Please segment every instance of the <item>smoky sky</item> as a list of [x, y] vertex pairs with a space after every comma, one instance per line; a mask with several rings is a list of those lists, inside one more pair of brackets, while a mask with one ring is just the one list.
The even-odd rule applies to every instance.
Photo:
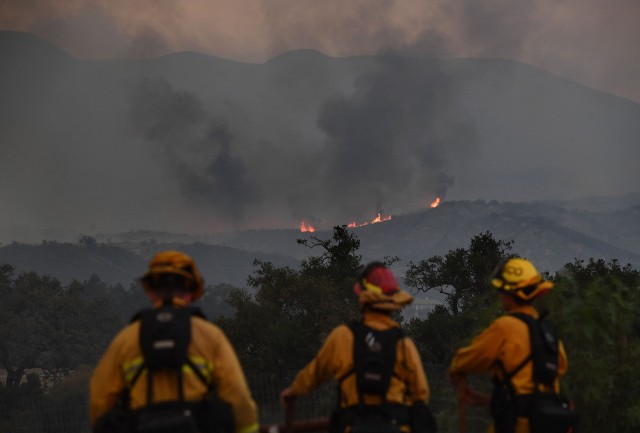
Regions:
[[247, 209], [256, 199], [257, 191], [247, 180], [247, 169], [242, 159], [233, 155], [233, 147], [237, 144], [225, 120], [217, 117], [207, 109], [199, 98], [192, 93], [173, 89], [166, 81], [156, 78], [141, 81], [133, 90], [130, 96], [130, 122], [131, 131], [134, 135], [143, 137], [151, 146], [150, 151], [177, 182], [183, 195], [190, 206], [209, 212], [214, 211], [223, 220], [241, 222]]
[[397, 54], [382, 55], [378, 69], [357, 78], [353, 95], [334, 98], [324, 103], [317, 124], [326, 134], [327, 167], [324, 182], [329, 195], [340, 199], [343, 208], [359, 217], [375, 203], [387, 210], [404, 212], [423, 207], [437, 196], [444, 198], [448, 186], [455, 181], [448, 173], [449, 157], [463, 148], [473, 149], [473, 131], [469, 123], [452, 112], [449, 102], [453, 100], [454, 84], [452, 78], [441, 71], [437, 62], [427, 61], [407, 66], [406, 59]]
[[375, 70], [356, 78], [352, 94], [335, 94], [319, 107], [316, 122], [323, 138], [317, 143], [284, 143], [277, 145], [268, 141], [253, 142], [241, 133], [242, 119], [217, 109], [192, 92], [176, 89], [163, 79], [146, 79], [139, 82], [129, 93], [129, 131], [132, 136], [144, 141], [153, 162], [161, 165], [169, 178], [178, 185], [181, 197], [193, 211], [206, 215], [213, 221], [238, 229], [260, 218], [290, 222], [301, 220], [325, 226], [355, 221], [362, 222], [372, 220], [377, 213], [396, 214], [423, 208], [437, 196], [445, 197], [447, 189], [455, 181], [448, 171], [448, 157], [463, 148], [473, 148], [473, 129], [447, 108], [454, 88], [451, 78], [441, 71], [435, 61], [425, 61], [418, 67], [409, 67], [398, 54], [390, 54], [382, 57]]
[[[622, 0], [610, 4], [599, 0], [494, 2], [460, 1], [249, 1], [243, 2], [173, 1], [4, 1], [0, 7], [0, 27], [34, 32], [88, 62], [68, 63], [68, 70], [37, 70], [43, 75], [27, 98], [16, 85], [10, 91], [20, 110], [0, 100], [2, 149], [0, 195], [7, 206], [0, 223], [51, 224], [71, 229], [94, 226], [103, 231], [145, 228], [191, 232], [233, 229], [295, 227], [302, 219], [321, 228], [373, 219], [378, 212], [396, 215], [423, 209], [435, 198], [528, 200], [635, 192], [638, 186], [636, 104], [602, 95], [559, 81], [538, 80], [535, 69], [492, 62], [458, 68], [457, 59], [516, 59], [626, 98], [639, 100], [638, 1]], [[297, 57], [272, 57], [297, 48], [312, 48], [346, 62], [373, 53], [376, 59], [356, 73], [337, 72], [331, 62], [306, 52]], [[186, 50], [252, 63], [227, 63], [203, 56], [158, 56]], [[213, 74], [202, 65], [227, 65]]]
[[640, 56], [636, 47], [640, 37], [640, 3], [636, 0], [569, 0], [565, 1], [537, 0], [479, 2], [474, 0], [397, 0], [393, 1], [357, 0], [344, 1], [286, 0], [190, 0], [181, 2], [150, 0], [132, 2], [125, 0], [4, 0], [0, 6], [0, 28], [31, 32], [47, 39], [78, 57], [86, 59], [153, 57], [176, 51], [195, 51], [243, 61], [262, 62], [285, 51], [311, 47], [334, 57], [376, 53], [386, 49], [418, 44], [424, 34], [436, 35], [444, 44], [437, 45], [450, 57], [500, 57], [523, 61], [596, 88], [639, 101], [640, 93], [637, 78], [640, 74]]

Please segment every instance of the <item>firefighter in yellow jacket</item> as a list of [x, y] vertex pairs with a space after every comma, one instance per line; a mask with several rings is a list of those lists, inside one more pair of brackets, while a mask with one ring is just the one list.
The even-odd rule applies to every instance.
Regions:
[[[230, 407], [233, 415], [233, 430], [237, 433], [253, 433], [258, 431], [257, 409], [245, 379], [243, 371], [233, 348], [220, 328], [197, 315], [190, 315], [185, 319], [188, 329], [190, 324], [190, 336], [185, 343], [184, 365], [176, 369], [178, 373], [165, 370], [153, 371], [143, 356], [142, 319], [133, 321], [114, 338], [91, 376], [89, 410], [90, 422], [95, 430], [110, 430], [105, 420], [126, 391], [129, 408], [135, 411], [147, 407], [151, 404], [169, 406], [174, 401], [201, 402], [211, 389]], [[155, 255], [150, 262], [148, 270], [141, 279], [144, 288], [154, 306], [149, 312], [157, 312], [159, 332], [170, 334], [175, 331], [162, 331], [162, 322], [171, 317], [159, 310], [169, 304], [167, 312], [187, 311], [191, 303], [203, 296], [204, 282], [193, 260], [184, 253], [176, 251], [164, 251]], [[153, 342], [154, 349], [173, 348], [175, 342], [168, 337]]]
[[[332, 379], [339, 383], [339, 404], [332, 416], [331, 432], [340, 432], [345, 430], [358, 431], [392, 431], [385, 425], [389, 420], [402, 431], [427, 432], [436, 426], [428, 407], [430, 392], [427, 380], [419, 354], [413, 341], [401, 333], [399, 325], [390, 315], [412, 302], [413, 298], [409, 293], [400, 289], [393, 274], [383, 263], [373, 262], [366, 266], [358, 278], [353, 290], [359, 297], [361, 320], [349, 325], [340, 325], [331, 332], [313, 360], [299, 372], [289, 387], [282, 391], [280, 397], [281, 403], [285, 408], [292, 399], [306, 394], [322, 384]], [[396, 334], [398, 338], [389, 340], [391, 359], [385, 382], [385, 373], [362, 371], [366, 362], [366, 355], [357, 355], [367, 349], [366, 345], [375, 350], [388, 334]], [[364, 378], [367, 374], [382, 381], [380, 388], [369, 390]], [[359, 344], [360, 336], [365, 346], [361, 351]], [[412, 417], [415, 425], [410, 425]]]
[[[530, 357], [532, 351], [527, 323], [511, 315], [516, 312], [538, 319], [540, 315], [532, 303], [538, 298], [547, 293], [553, 286], [553, 282], [544, 280], [530, 261], [522, 258], [512, 258], [501, 263], [493, 272], [490, 282], [498, 290], [505, 314], [493, 321], [491, 325], [473, 339], [469, 346], [459, 349], [452, 360], [449, 370], [450, 381], [457, 389], [459, 396], [469, 395], [465, 378], [467, 374], [480, 374], [488, 371], [496, 384], [504, 380], [505, 374], [512, 374], [510, 381], [516, 397], [531, 395], [534, 391], [533, 363]], [[567, 356], [561, 340], [558, 346], [557, 375], [553, 385], [555, 393], [559, 391], [559, 378], [567, 372]], [[528, 418], [518, 413], [515, 416], [515, 433], [526, 433], [530, 431]], [[494, 413], [502, 408], [491, 408], [494, 415], [494, 423], [489, 427], [488, 432], [499, 432], [503, 430]], [[491, 405], [496, 404], [495, 398]]]

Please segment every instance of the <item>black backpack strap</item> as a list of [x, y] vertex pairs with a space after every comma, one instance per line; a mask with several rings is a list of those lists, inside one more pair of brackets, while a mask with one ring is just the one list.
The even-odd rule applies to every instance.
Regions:
[[[382, 331], [377, 331], [361, 322], [355, 321], [349, 324], [349, 327], [352, 331], [354, 335], [354, 366], [358, 391], [359, 404], [363, 406], [365, 392], [380, 396], [384, 405], [386, 402], [386, 394], [389, 388], [391, 379], [394, 373], [395, 367], [397, 342], [403, 335], [401, 328], [393, 328]], [[384, 350], [384, 352], [379, 352], [380, 359], [383, 363], [380, 373], [380, 378], [375, 380], [380, 383], [374, 389], [365, 390], [365, 385], [370, 378], [366, 376], [372, 373], [365, 371], [368, 355], [369, 357], [372, 352], [376, 354], [377, 350]], [[376, 350], [376, 345], [380, 345], [382, 342], [383, 346]], [[380, 338], [381, 342], [376, 340]]]
[[551, 386], [557, 377], [558, 359], [559, 353], [559, 341], [555, 330], [549, 321], [543, 320], [542, 316], [538, 319], [526, 314], [520, 313], [510, 313], [510, 315], [526, 323], [529, 331], [530, 339], [531, 353], [530, 357], [533, 361], [533, 379], [535, 384], [543, 384], [547, 386]]
[[212, 389], [212, 383], [204, 376], [200, 370], [191, 359], [187, 357], [186, 363], [191, 369], [201, 382], [210, 390]]
[[192, 311], [188, 308], [182, 308], [169, 305], [164, 305], [158, 308], [143, 310], [133, 317], [140, 319], [140, 335], [139, 340], [144, 362], [137, 375], [145, 368], [147, 369], [147, 404], [151, 404], [153, 400], [153, 376], [157, 370], [172, 371], [176, 373], [178, 389], [178, 397], [180, 401], [184, 400], [183, 379], [182, 367], [186, 364], [188, 359], [187, 352], [191, 337], [191, 319]]
[[[511, 388], [512, 387], [511, 380], [518, 372], [522, 370], [527, 363], [533, 359], [533, 350], [529, 355], [522, 360], [511, 372], [507, 372], [502, 362], [498, 360], [497, 364], [501, 371], [503, 375], [502, 381], [496, 377], [493, 378], [493, 382], [496, 387], [499, 387], [503, 385], [507, 385]], [[517, 318], [526, 323], [529, 328], [529, 319], [534, 319], [532, 317], [522, 313], [508, 313], [508, 315]]]
[[129, 323], [133, 323], [138, 320], [140, 320], [144, 312], [151, 310], [152, 309], [143, 309], [138, 311], [132, 316], [132, 317], [129, 322]]
[[[186, 359], [186, 363], [191, 369], [201, 382], [210, 390], [212, 389], [212, 384], [202, 373], [202, 372], [188, 356]], [[189, 311], [191, 317], [198, 317], [205, 320], [208, 320], [205, 315], [200, 308], [194, 306], [190, 306], [185, 309]]]
[[[195, 306], [190, 306], [186, 307], [179, 307], [185, 310], [189, 311], [190, 315], [193, 316], [199, 317], [205, 320], [209, 320], [207, 318], [200, 308]], [[147, 308], [149, 309], [144, 309], [140, 310], [133, 315], [129, 322], [132, 323], [140, 319], [145, 312], [150, 311], [155, 309]]]
[[189, 306], [183, 309], [189, 311], [191, 316], [199, 317], [205, 320], [209, 320], [207, 318], [200, 308], [195, 306]]
[[508, 382], [510, 383], [512, 378], [530, 361], [532, 360], [532, 354], [530, 354], [518, 364], [515, 369], [514, 369], [510, 372], [506, 372], [506, 371], [502, 363], [499, 363], [499, 365], [502, 370], [504, 376], [503, 380], [504, 382]]

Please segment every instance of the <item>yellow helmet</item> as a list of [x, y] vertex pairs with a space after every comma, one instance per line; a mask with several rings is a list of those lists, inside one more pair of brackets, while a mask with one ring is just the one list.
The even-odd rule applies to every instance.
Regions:
[[154, 288], [154, 283], [159, 275], [168, 274], [178, 275], [183, 277], [188, 288], [192, 288], [194, 292], [194, 300], [200, 299], [204, 292], [204, 281], [195, 264], [192, 258], [185, 254], [179, 251], [168, 250], [157, 253], [150, 261], [148, 271], [142, 276], [141, 281], [145, 291], [152, 292]]
[[499, 290], [506, 293], [512, 294], [526, 301], [530, 301], [536, 297], [546, 294], [553, 286], [553, 282], [544, 280], [533, 264], [528, 260], [521, 258], [512, 258], [500, 263], [493, 272], [490, 280], [491, 284]]

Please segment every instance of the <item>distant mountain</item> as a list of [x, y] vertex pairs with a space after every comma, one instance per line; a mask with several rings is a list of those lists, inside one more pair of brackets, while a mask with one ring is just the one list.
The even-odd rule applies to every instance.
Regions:
[[67, 233], [124, 232], [141, 229], [162, 232], [207, 233], [220, 230], [296, 227], [302, 218], [318, 221], [325, 230], [338, 223], [368, 218], [382, 208], [395, 215], [416, 213], [439, 194], [450, 200], [494, 199], [503, 201], [564, 200], [595, 195], [618, 195], [636, 192], [640, 183], [640, 104], [589, 88], [528, 65], [504, 59], [430, 59], [385, 55], [332, 58], [311, 50], [291, 51], [261, 64], [242, 63], [195, 53], [177, 53], [150, 60], [80, 61], [32, 35], [0, 30], [0, 157], [1, 242], [21, 241], [38, 242], [43, 238], [15, 238], [15, 233], [49, 229], [53, 239], [74, 240]]
[[[598, 213], [581, 210], [571, 211], [559, 206], [539, 203], [524, 203], [472, 201], [446, 201], [434, 209], [428, 209], [417, 213], [394, 216], [391, 221], [354, 228], [354, 232], [361, 241], [361, 253], [365, 261], [397, 256], [401, 259], [397, 269], [403, 269], [409, 261], [417, 261], [436, 255], [443, 255], [454, 248], [467, 247], [472, 236], [489, 231], [498, 239], [514, 242], [513, 250], [537, 263], [541, 269], [553, 272], [575, 259], [603, 258], [608, 260], [617, 259], [640, 268], [640, 210], [638, 206], [606, 213]], [[212, 240], [243, 249], [249, 248], [265, 252], [278, 252], [298, 257], [314, 251], [304, 252], [294, 245], [294, 238], [309, 238], [311, 234], [292, 231], [271, 231], [245, 231], [228, 236], [224, 239]], [[312, 234], [322, 239], [330, 237], [330, 232], [321, 232]]]
[[[208, 282], [243, 285], [255, 258], [293, 266], [313, 252], [295, 241], [312, 235], [295, 230], [302, 218], [319, 228], [315, 235], [326, 240], [333, 225], [366, 220], [382, 210], [394, 216], [389, 222], [356, 228], [364, 261], [398, 255], [400, 272], [406, 264], [467, 245], [471, 237], [489, 230], [500, 240], [514, 240], [514, 250], [534, 260], [542, 270], [554, 271], [575, 258], [616, 258], [640, 267], [640, 104], [592, 89], [528, 65], [504, 59], [430, 59], [389, 55], [332, 58], [311, 50], [291, 51], [262, 64], [242, 63], [195, 53], [177, 53], [149, 60], [81, 61], [33, 35], [0, 30], [0, 204], [0, 261], [67, 280], [98, 274], [103, 280], [127, 285], [142, 273], [150, 256], [159, 249], [180, 247], [196, 257]], [[437, 195], [445, 199], [438, 208], [424, 209]], [[89, 233], [98, 243], [75, 243]]]
[[142, 258], [123, 249], [109, 245], [102, 245], [84, 246], [79, 244], [63, 243], [45, 241], [37, 245], [14, 243], [0, 247], [0, 263], [8, 263], [14, 266], [18, 272], [31, 271], [57, 278], [64, 283], [68, 283], [74, 279], [82, 281], [90, 278], [92, 274], [98, 275], [103, 281], [114, 284], [119, 283], [127, 288], [135, 276], [139, 276], [146, 265]]
[[143, 274], [152, 255], [161, 250], [170, 249], [180, 249], [193, 257], [207, 284], [228, 283], [242, 287], [246, 284], [246, 278], [254, 271], [253, 260], [258, 259], [272, 262], [278, 265], [297, 266], [297, 260], [274, 253], [258, 253], [243, 251], [234, 248], [196, 243], [182, 244], [164, 244], [152, 242], [143, 242], [139, 244], [118, 245], [99, 243], [88, 245], [52, 242], [48, 241], [37, 245], [32, 245], [15, 243], [0, 247], [0, 263], [8, 263], [14, 266], [18, 272], [31, 271], [57, 278], [66, 285], [74, 279], [81, 281], [89, 279], [95, 273], [102, 281], [112, 284], [120, 283], [126, 288]]
[[[640, 205], [604, 213], [567, 209], [557, 204], [472, 201], [446, 201], [438, 207], [411, 214], [399, 215], [386, 222], [359, 227], [352, 230], [361, 242], [360, 254], [365, 262], [396, 256], [402, 260], [393, 266], [401, 275], [410, 261], [417, 262], [435, 255], [443, 255], [453, 249], [467, 247], [473, 236], [489, 231], [497, 239], [514, 242], [513, 251], [530, 259], [543, 271], [554, 272], [575, 259], [617, 259], [624, 264], [629, 263], [640, 270]], [[71, 243], [46, 242], [36, 245], [13, 243], [0, 248], [0, 263], [10, 263], [20, 270], [32, 270], [56, 277], [66, 283], [72, 279], [86, 279], [94, 273], [106, 282], [128, 284], [143, 273], [149, 259], [155, 252], [166, 249], [182, 249], [196, 260], [207, 282], [213, 284], [225, 282], [244, 287], [247, 277], [255, 271], [254, 258], [297, 269], [300, 260], [323, 252], [298, 245], [296, 239], [309, 239], [313, 236], [323, 240], [331, 238], [330, 230], [304, 234], [296, 230], [249, 230], [222, 234], [194, 236], [150, 231], [103, 234], [91, 242]]]

